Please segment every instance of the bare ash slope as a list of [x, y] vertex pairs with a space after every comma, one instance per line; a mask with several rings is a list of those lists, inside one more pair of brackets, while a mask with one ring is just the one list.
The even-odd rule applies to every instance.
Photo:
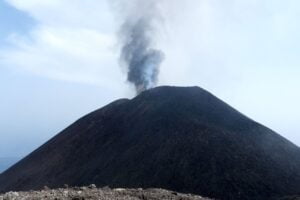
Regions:
[[40, 189], [45, 185], [52, 187], [60, 187], [66, 184], [71, 186], [78, 185], [87, 185], [94, 183], [100, 186], [135, 188], [163, 188], [185, 193], [192, 193], [213, 198], [229, 200], [249, 199], [264, 200], [275, 197], [295, 195], [300, 193], [300, 149], [289, 141], [267, 128], [246, 117], [208, 92], [198, 87], [159, 87], [144, 92], [132, 100], [124, 99], [116, 101], [82, 118], [53, 138], [0, 176], [0, 191]]

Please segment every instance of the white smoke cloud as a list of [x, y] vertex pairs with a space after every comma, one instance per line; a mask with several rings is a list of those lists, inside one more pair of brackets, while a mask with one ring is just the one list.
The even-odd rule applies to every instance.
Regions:
[[[130, 2], [131, 6], [126, 9], [114, 8], [118, 15], [118, 17], [122, 16], [119, 34], [119, 40], [121, 48], [120, 53], [120, 60], [122, 65], [125, 66], [127, 74], [127, 81], [134, 85], [136, 92], [139, 93], [143, 91], [156, 86], [159, 74], [160, 66], [164, 58], [164, 53], [154, 46], [157, 27], [155, 25], [161, 18], [160, 10], [159, 9], [160, 1], [154, 0], [142, 1], [134, 0]], [[113, 2], [118, 5], [113, 7], [123, 6], [124, 2], [122, 1], [115, 1]]]

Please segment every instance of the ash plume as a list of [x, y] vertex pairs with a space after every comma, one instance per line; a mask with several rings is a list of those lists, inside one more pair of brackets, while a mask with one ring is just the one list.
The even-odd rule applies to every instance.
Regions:
[[159, 14], [157, 6], [159, 1], [155, 0], [137, 0], [132, 2], [134, 2], [121, 27], [119, 34], [121, 44], [120, 61], [121, 65], [126, 67], [127, 73], [127, 80], [134, 85], [137, 94], [143, 91], [153, 87], [156, 85], [158, 79], [159, 69], [160, 65], [164, 58], [164, 53], [153, 46], [154, 41], [155, 29], [155, 25], [154, 25], [158, 18]]

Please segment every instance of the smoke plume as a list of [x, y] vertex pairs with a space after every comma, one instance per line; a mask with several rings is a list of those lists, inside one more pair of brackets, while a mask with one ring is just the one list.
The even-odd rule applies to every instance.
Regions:
[[164, 56], [163, 52], [159, 50], [154, 48], [155, 22], [157, 22], [159, 14], [157, 6], [158, 2], [157, 0], [136, 0], [134, 4], [127, 15], [126, 15], [124, 23], [121, 26], [120, 34], [121, 48], [120, 59], [122, 66], [125, 66], [127, 70], [127, 81], [133, 84], [136, 90], [137, 94], [143, 91], [153, 87], [156, 85], [158, 79], [159, 69], [160, 65], [163, 60]]

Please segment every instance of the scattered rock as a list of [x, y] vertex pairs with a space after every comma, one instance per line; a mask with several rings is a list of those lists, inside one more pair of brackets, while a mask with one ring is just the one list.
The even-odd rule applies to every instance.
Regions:
[[71, 188], [71, 187], [52, 190], [48, 189], [39, 191], [17, 192], [10, 192], [0, 195], [0, 200], [117, 200], [159, 200], [163, 199], [174, 200], [209, 200], [209, 199], [194, 195], [189, 195], [161, 189], [144, 189], [140, 188], [136, 189], [131, 189], [119, 188], [111, 189], [108, 187], [100, 188], [96, 188], [96, 185], [92, 184], [91, 186], [85, 187], [78, 188], [78, 187]]
[[114, 191], [121, 192], [121, 191], [125, 191], [125, 189], [123, 188], [115, 188]]
[[90, 189], [95, 189], [96, 187], [96, 185], [94, 184], [92, 184], [87, 187]]
[[51, 189], [47, 186], [42, 187], [45, 189], [43, 190], [49, 190]]

